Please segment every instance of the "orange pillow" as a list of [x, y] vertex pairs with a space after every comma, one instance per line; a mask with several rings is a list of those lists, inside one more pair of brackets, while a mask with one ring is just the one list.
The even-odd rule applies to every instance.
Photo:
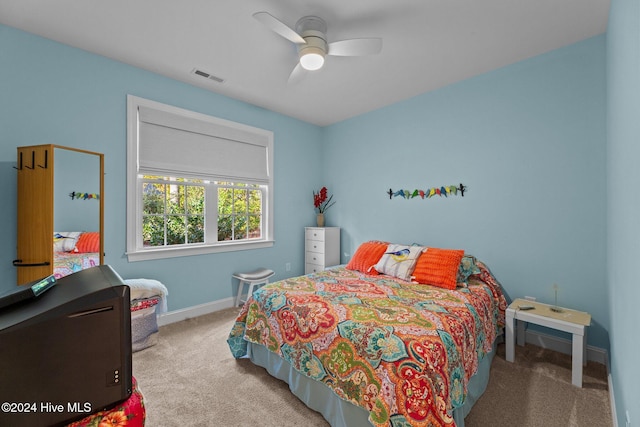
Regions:
[[83, 232], [79, 237], [76, 243], [74, 252], [81, 253], [90, 253], [99, 252], [100, 248], [100, 237], [98, 232]]
[[373, 268], [380, 259], [388, 247], [388, 243], [377, 241], [371, 241], [360, 244], [354, 255], [347, 265], [346, 269], [358, 271], [372, 275], [378, 275], [378, 272]]
[[449, 289], [455, 289], [457, 285], [457, 275], [460, 263], [464, 254], [464, 250], [460, 250], [433, 248], [429, 247], [418, 259], [417, 263], [413, 272], [413, 281], [422, 284], [427, 284]]

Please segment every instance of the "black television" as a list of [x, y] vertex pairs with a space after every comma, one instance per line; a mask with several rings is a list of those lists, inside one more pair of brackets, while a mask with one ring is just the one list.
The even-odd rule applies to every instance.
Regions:
[[109, 408], [128, 398], [132, 392], [132, 360], [130, 291], [115, 271], [108, 265], [101, 265], [75, 273], [57, 280], [56, 284], [37, 297], [22, 300], [0, 309], [0, 426], [57, 426], [64, 425], [98, 411]]

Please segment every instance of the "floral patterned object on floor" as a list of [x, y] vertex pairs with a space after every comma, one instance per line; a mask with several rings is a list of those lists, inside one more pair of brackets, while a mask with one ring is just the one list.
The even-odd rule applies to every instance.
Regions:
[[118, 404], [112, 409], [98, 412], [68, 425], [68, 427], [145, 427], [146, 411], [144, 405], [143, 395], [138, 388], [136, 379], [133, 377], [133, 390], [130, 398]]

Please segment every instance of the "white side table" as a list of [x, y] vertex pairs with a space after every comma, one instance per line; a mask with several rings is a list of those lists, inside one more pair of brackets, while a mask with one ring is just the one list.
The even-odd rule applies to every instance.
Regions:
[[[515, 357], [514, 336], [514, 325], [517, 320], [517, 339], [518, 345], [524, 346], [525, 336], [525, 322], [533, 323], [542, 326], [551, 328], [572, 334], [572, 384], [578, 387], [582, 387], [582, 374], [583, 364], [586, 364], [586, 328], [591, 324], [591, 317], [589, 313], [562, 308], [560, 313], [551, 310], [551, 305], [516, 298], [509, 306], [506, 311], [506, 358], [507, 362], [513, 362]], [[532, 310], [520, 310], [520, 306], [534, 306]]]

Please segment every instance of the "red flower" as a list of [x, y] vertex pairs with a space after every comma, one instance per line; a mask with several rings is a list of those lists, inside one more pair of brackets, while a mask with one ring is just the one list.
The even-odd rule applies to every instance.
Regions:
[[326, 187], [322, 187], [319, 192], [313, 192], [314, 198], [314, 206], [318, 211], [320, 213], [324, 213], [328, 208], [332, 206], [335, 202], [331, 202], [333, 195], [328, 197], [328, 191]]
[[124, 410], [115, 412], [110, 412], [104, 415], [102, 419], [99, 424], [99, 427], [123, 427], [127, 425], [129, 419]]

